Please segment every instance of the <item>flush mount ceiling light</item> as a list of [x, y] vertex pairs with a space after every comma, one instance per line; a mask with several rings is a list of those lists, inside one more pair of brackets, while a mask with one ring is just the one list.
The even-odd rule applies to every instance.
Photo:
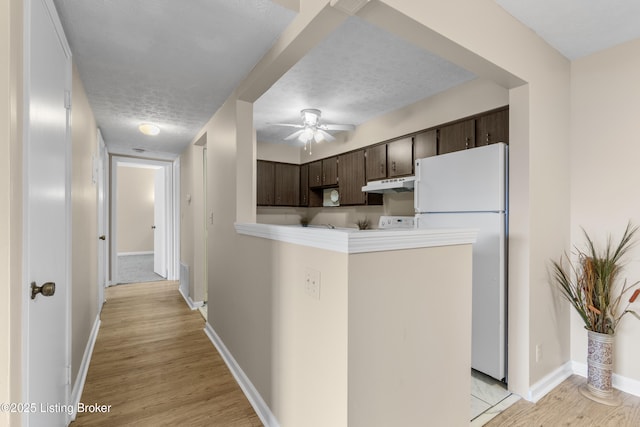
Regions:
[[139, 126], [139, 128], [140, 132], [146, 135], [149, 135], [154, 136], [159, 134], [160, 130], [161, 129], [157, 126], [152, 124], [144, 123]]
[[286, 137], [285, 140], [291, 140], [296, 139], [304, 144], [304, 149], [309, 151], [311, 155], [311, 141], [318, 143], [324, 140], [331, 142], [336, 139], [326, 131], [330, 130], [347, 131], [355, 129], [355, 126], [350, 124], [320, 124], [321, 111], [317, 109], [303, 109], [300, 113], [303, 124], [289, 124], [281, 123], [275, 125], [293, 127], [301, 129]]

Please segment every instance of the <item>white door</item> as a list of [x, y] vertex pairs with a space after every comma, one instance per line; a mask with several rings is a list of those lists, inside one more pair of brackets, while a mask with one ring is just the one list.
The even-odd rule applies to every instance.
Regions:
[[[26, 318], [23, 331], [25, 338], [26, 367], [24, 402], [38, 405], [36, 411], [26, 415], [25, 426], [66, 426], [68, 415], [63, 411], [46, 411], [47, 405], [69, 404], [69, 348], [70, 250], [70, 141], [69, 124], [71, 55], [51, 0], [30, 0], [25, 2], [25, 10], [27, 27], [25, 45], [26, 66], [25, 75], [26, 122], [25, 127], [25, 279]], [[38, 294], [32, 300], [31, 283], [38, 287], [46, 283], [56, 283], [53, 295]]]
[[108, 254], [107, 234], [107, 206], [106, 199], [107, 189], [106, 187], [107, 183], [106, 172], [107, 150], [103, 138], [99, 129], [97, 132], [97, 150], [96, 181], [98, 193], [97, 209], [98, 235], [98, 311], [100, 311], [104, 302], [104, 291], [107, 283]]
[[163, 167], [156, 170], [155, 175], [154, 202], [154, 272], [162, 277], [167, 278], [166, 245], [166, 201], [165, 168]]

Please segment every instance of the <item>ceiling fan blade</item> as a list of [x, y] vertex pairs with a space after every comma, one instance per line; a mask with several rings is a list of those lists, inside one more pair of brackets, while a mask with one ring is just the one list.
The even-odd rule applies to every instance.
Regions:
[[314, 138], [316, 142], [320, 142], [318, 139], [318, 134], [319, 136], [320, 134], [321, 138], [320, 140], [324, 140], [330, 142], [335, 141], [335, 139], [332, 135], [325, 131], [321, 129], [317, 129]]
[[331, 130], [348, 131], [353, 130], [355, 129], [355, 125], [349, 124], [324, 124], [318, 127], [322, 128], [320, 129], [327, 130]]
[[291, 140], [295, 139], [301, 135], [304, 131], [304, 129], [301, 129], [288, 136], [283, 139], [286, 140]]
[[294, 128], [304, 128], [304, 125], [297, 124], [281, 123], [267, 123], [268, 125], [275, 126], [296, 127]]

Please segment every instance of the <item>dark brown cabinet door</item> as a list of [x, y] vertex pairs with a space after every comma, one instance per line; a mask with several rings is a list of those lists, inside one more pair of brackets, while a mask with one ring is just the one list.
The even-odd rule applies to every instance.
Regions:
[[476, 146], [488, 145], [499, 142], [509, 143], [509, 110], [502, 110], [479, 117], [476, 121]]
[[338, 165], [339, 186], [340, 198], [340, 205], [357, 205], [366, 203], [366, 194], [361, 191], [362, 186], [366, 185], [365, 178], [365, 157], [364, 150], [357, 151], [345, 154], [339, 156]]
[[451, 152], [458, 151], [475, 147], [475, 119], [471, 119], [465, 121], [442, 127], [439, 130], [438, 154], [445, 154]]
[[309, 164], [309, 185], [311, 188], [320, 187], [323, 185], [322, 179], [323, 173], [322, 160], [318, 160]]
[[372, 181], [386, 178], [387, 170], [387, 145], [385, 144], [378, 145], [366, 148], [365, 152], [366, 160], [366, 181]]
[[275, 163], [275, 206], [298, 206], [300, 195], [299, 191], [300, 187], [300, 170], [298, 165], [281, 163]]
[[309, 204], [309, 165], [305, 164], [300, 166], [300, 192], [299, 205], [306, 208]]
[[324, 186], [330, 186], [338, 184], [338, 157], [331, 157], [323, 160], [322, 161], [323, 177], [322, 181]]
[[414, 160], [425, 158], [437, 155], [437, 133], [436, 128], [428, 131], [417, 134], [414, 138]]
[[413, 143], [412, 138], [409, 137], [391, 142], [387, 144], [387, 177], [394, 177], [407, 175], [411, 175], [413, 172]]
[[256, 177], [257, 181], [256, 185], [257, 189], [257, 205], [262, 206], [266, 206], [273, 205], [275, 201], [274, 190], [275, 192], [275, 164], [271, 162], [257, 160], [257, 170]]

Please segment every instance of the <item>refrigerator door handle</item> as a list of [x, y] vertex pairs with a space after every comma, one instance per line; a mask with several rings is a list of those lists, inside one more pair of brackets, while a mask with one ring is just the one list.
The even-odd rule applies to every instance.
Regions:
[[416, 213], [420, 213], [419, 205], [420, 183], [420, 161], [416, 159], [414, 167], [415, 175], [414, 173], [415, 178], [414, 183], [414, 212]]

